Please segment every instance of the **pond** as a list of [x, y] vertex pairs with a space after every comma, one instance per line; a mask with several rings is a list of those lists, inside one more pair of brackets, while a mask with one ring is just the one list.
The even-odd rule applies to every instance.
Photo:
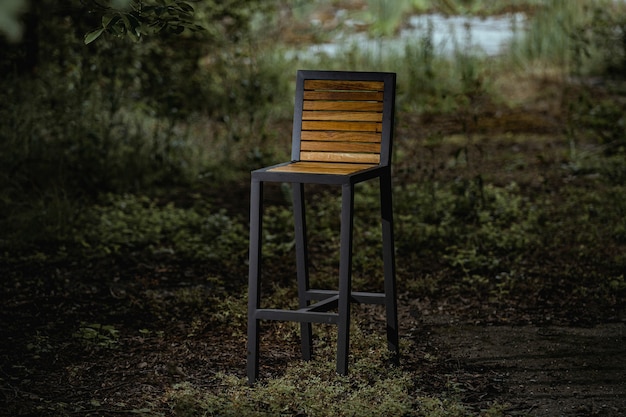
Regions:
[[475, 54], [484, 54], [488, 56], [493, 56], [502, 53], [515, 35], [526, 28], [526, 16], [520, 13], [491, 17], [459, 16], [447, 16], [439, 14], [417, 15], [411, 17], [408, 21], [408, 25], [393, 38], [372, 38], [366, 33], [340, 33], [329, 43], [312, 45], [305, 51], [297, 52], [311, 58], [323, 55], [331, 57], [346, 53], [355, 48], [368, 52], [379, 54], [402, 54], [408, 44], [420, 42], [429, 36], [436, 54], [451, 54], [457, 50], [470, 51]]

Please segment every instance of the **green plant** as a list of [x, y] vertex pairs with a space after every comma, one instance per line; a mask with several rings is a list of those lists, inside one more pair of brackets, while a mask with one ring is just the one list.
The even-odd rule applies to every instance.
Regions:
[[367, 0], [367, 14], [372, 23], [370, 26], [369, 31], [376, 37], [387, 37], [393, 35], [400, 25], [400, 24], [405, 12], [409, 6], [408, 0], [394, 0], [390, 1], [380, 0]]
[[[528, 30], [517, 34], [510, 48], [510, 52], [519, 65], [525, 66], [539, 61], [545, 64], [561, 66], [569, 70], [577, 63], [575, 57], [577, 46], [572, 35], [579, 26], [584, 24], [590, 20], [591, 14], [585, 2], [573, 2], [565, 0], [555, 0], [548, 2], [543, 2], [533, 14], [529, 22]], [[603, 0], [595, 0], [598, 5], [610, 3]]]
[[[12, 104], [0, 107], [0, 162], [1, 222], [8, 227], [1, 246], [10, 241], [13, 249], [67, 240], [72, 228], [78, 227], [77, 207], [90, 204], [103, 193], [150, 192], [159, 187], [192, 183], [202, 176], [215, 176], [211, 171], [233, 162], [256, 163], [249, 155], [262, 154], [261, 158], [272, 158], [267, 141], [266, 119], [280, 112], [274, 104], [282, 101], [285, 84], [278, 54], [258, 56], [254, 53], [264, 38], [250, 22], [273, 7], [268, 1], [253, 10], [250, 2], [219, 4], [211, 2], [196, 4], [195, 17], [208, 26], [206, 31], [174, 37], [151, 37], [139, 43], [127, 43], [121, 39], [106, 37], [86, 48], [74, 34], [90, 23], [79, 13], [88, 6], [109, 8], [109, 2], [79, 4], [75, 1], [63, 8], [49, 7], [41, 2], [30, 6], [24, 44], [8, 45], [0, 65], [6, 75], [1, 81], [0, 101]], [[184, 2], [148, 2], [131, 2], [148, 14], [164, 6], [172, 25], [178, 12], [187, 13]], [[255, 146], [262, 151], [255, 153], [247, 146], [238, 145], [237, 152], [217, 153], [217, 145], [223, 133], [230, 144], [259, 133]], [[206, 118], [213, 120], [209, 125], [222, 128], [206, 129]], [[204, 64], [218, 61], [219, 70]], [[44, 19], [39, 17], [48, 9], [54, 11]], [[65, 24], [75, 24], [75, 31], [66, 30]], [[128, 23], [120, 10], [118, 22]], [[167, 9], [174, 3], [183, 8]], [[37, 51], [36, 56], [29, 56], [31, 50]], [[172, 65], [162, 65], [165, 59]], [[38, 71], [29, 73], [35, 65]]]
[[75, 237], [89, 256], [117, 255], [147, 250], [154, 255], [174, 255], [190, 259], [201, 259], [215, 263], [216, 269], [227, 264], [235, 267], [247, 253], [247, 243], [242, 224], [228, 217], [223, 209], [212, 213], [208, 207], [180, 208], [171, 203], [159, 207], [158, 201], [145, 196], [125, 195], [107, 195], [101, 203], [90, 208], [84, 214], [80, 228]]
[[194, 7], [187, 1], [170, 0], [154, 3], [146, 1], [119, 0], [111, 2], [111, 7], [95, 2], [93, 4], [94, 9], [103, 14], [101, 20], [101, 26], [85, 34], [84, 43], [89, 44], [105, 33], [121, 36], [125, 35], [136, 41], [140, 40], [142, 36], [158, 33], [171, 33], [178, 34], [186, 30], [201, 30], [202, 27], [194, 23]]
[[[385, 356], [385, 344], [379, 336], [374, 340], [380, 346], [372, 349], [372, 336], [361, 334], [355, 326], [355, 342], [352, 347], [358, 350], [367, 348], [367, 356], [355, 363], [353, 372], [347, 377], [342, 377], [335, 374], [334, 363], [325, 358], [308, 362], [301, 362], [288, 367], [283, 376], [262, 381], [253, 387], [248, 387], [243, 379], [223, 374], [217, 376], [220, 389], [217, 393], [206, 393], [188, 383], [175, 386], [168, 394], [167, 401], [178, 416], [189, 416], [201, 413], [208, 415], [231, 415], [254, 416], [282, 414], [295, 415], [302, 413], [310, 416], [393, 415], [413, 415], [412, 406], [414, 401], [410, 396], [412, 381], [410, 376], [397, 369], [385, 369], [381, 362]], [[317, 348], [321, 357], [332, 353], [332, 341]]]
[[113, 325], [104, 325], [97, 323], [91, 324], [83, 323], [79, 329], [73, 334], [73, 337], [79, 340], [84, 346], [89, 347], [109, 348], [107, 349], [116, 348], [118, 344], [119, 332]]
[[[578, 95], [578, 99], [570, 103], [568, 107], [568, 134], [570, 142], [575, 146], [576, 142], [580, 140], [581, 136], [591, 136], [604, 147], [604, 151], [608, 154], [624, 154], [626, 150], [626, 119], [624, 115], [625, 107], [619, 100], [615, 100], [615, 96], [620, 96], [619, 92], [610, 94], [605, 97], [597, 97], [592, 90], [582, 90]], [[572, 155], [575, 160], [576, 158], [574, 151]]]
[[[388, 415], [421, 416], [447, 415], [464, 416], [473, 414], [453, 395], [447, 398], [432, 397], [419, 393], [419, 374], [397, 367], [387, 367], [388, 354], [383, 334], [364, 332], [362, 323], [354, 322], [352, 326], [351, 348], [355, 357], [349, 376], [337, 376], [333, 363], [336, 333], [325, 326], [314, 326], [317, 358], [307, 362], [299, 362], [289, 365], [282, 375], [264, 379], [252, 387], [248, 386], [245, 379], [222, 373], [217, 374], [212, 384], [216, 389], [208, 391], [189, 382], [174, 385], [165, 396], [164, 400], [178, 417], [184, 417], [196, 415], [223, 416], [305, 415], [312, 417], [325, 416], [373, 416]], [[502, 408], [495, 405], [484, 411], [486, 415], [499, 416]], [[412, 349], [405, 342], [403, 349]]]
[[[436, 61], [437, 58], [433, 43], [433, 26], [430, 20], [426, 32], [416, 43], [407, 43], [404, 53], [407, 71], [400, 73], [400, 80], [405, 86], [404, 92], [401, 98], [407, 108], [418, 106], [427, 110], [430, 108], [432, 100], [436, 100], [442, 94], [439, 90], [440, 84], [436, 82], [437, 67], [441, 63]], [[406, 74], [403, 79], [402, 74]]]
[[46, 354], [54, 351], [54, 347], [51, 341], [49, 336], [42, 334], [38, 331], [32, 338], [30, 342], [26, 345], [26, 349], [33, 354], [34, 359], [39, 359], [42, 354]]
[[23, 29], [22, 24], [20, 21], [20, 17], [27, 8], [27, 2], [24, 0], [12, 0], [8, 1], [4, 1], [0, 6], [0, 33], [4, 35], [10, 42], [16, 42], [20, 40], [22, 35]]
[[247, 323], [247, 297], [243, 297], [231, 295], [218, 295], [211, 298], [209, 302], [211, 306], [211, 320], [223, 326], [227, 326], [230, 332], [232, 337], [244, 337], [246, 333]]
[[573, 44], [573, 60], [575, 64], [574, 71], [579, 75], [600, 73], [620, 78], [626, 66], [626, 20], [624, 16], [624, 4], [601, 1], [597, 1], [591, 3], [586, 9], [591, 17], [575, 25], [570, 34]]

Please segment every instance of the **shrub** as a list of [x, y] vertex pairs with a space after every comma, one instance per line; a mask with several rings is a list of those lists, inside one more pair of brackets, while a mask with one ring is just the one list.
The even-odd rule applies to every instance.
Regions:
[[228, 216], [224, 210], [211, 211], [209, 207], [180, 208], [171, 203], [160, 206], [157, 201], [144, 196], [128, 195], [108, 195], [102, 202], [91, 207], [83, 213], [83, 220], [76, 231], [75, 238], [83, 247], [83, 252], [88, 256], [131, 256], [146, 252], [154, 256], [169, 256], [181, 260], [200, 260], [211, 264], [213, 270], [222, 272], [226, 270], [235, 275], [243, 276], [242, 268], [247, 255], [247, 234], [242, 224]]

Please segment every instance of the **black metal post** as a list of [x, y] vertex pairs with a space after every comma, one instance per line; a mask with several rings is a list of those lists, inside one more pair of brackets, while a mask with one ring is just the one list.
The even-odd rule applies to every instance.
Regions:
[[395, 257], [393, 221], [392, 186], [390, 173], [388, 169], [380, 178], [381, 216], [382, 228], [384, 283], [387, 332], [388, 349], [394, 353], [394, 359], [397, 363], [399, 359], [399, 341], [398, 328], [395, 265]]
[[350, 323], [351, 284], [352, 254], [352, 247], [354, 196], [354, 184], [348, 183], [342, 186], [341, 230], [340, 233], [340, 255], [338, 305], [338, 312], [339, 316], [338, 327], [337, 358], [337, 373], [345, 376], [348, 372], [348, 363]]
[[262, 253], [262, 247], [261, 243], [262, 235], [263, 201], [263, 182], [252, 179], [251, 183], [250, 214], [249, 268], [248, 303], [248, 338], [247, 361], [247, 372], [249, 384], [253, 384], [258, 377], [259, 355], [259, 321], [256, 316], [256, 312], [260, 307], [261, 294], [260, 293], [260, 277]]
[[[296, 256], [297, 268], [297, 274], [299, 305], [300, 309], [308, 306], [307, 292], [309, 288], [308, 254], [306, 220], [304, 197], [304, 183], [292, 183], [294, 217], [295, 223]], [[304, 360], [310, 360], [312, 355], [312, 327], [310, 322], [300, 322], [301, 330], [301, 346], [302, 356]]]

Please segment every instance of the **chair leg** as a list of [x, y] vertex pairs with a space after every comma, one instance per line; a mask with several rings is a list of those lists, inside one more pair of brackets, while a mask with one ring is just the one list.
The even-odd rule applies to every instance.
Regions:
[[345, 376], [348, 372], [348, 361], [350, 330], [351, 275], [352, 263], [353, 223], [354, 195], [354, 184], [343, 184], [342, 189], [341, 222], [340, 243], [340, 265], [339, 272], [338, 313], [339, 317], [338, 326], [337, 359], [337, 373]]
[[382, 225], [383, 251], [385, 304], [386, 311], [387, 333], [388, 348], [394, 355], [394, 361], [399, 361], [399, 343], [397, 309], [397, 296], [395, 270], [395, 257], [393, 223], [392, 190], [391, 177], [390, 172], [380, 176], [381, 215]]
[[259, 327], [260, 321], [256, 319], [256, 312], [260, 307], [260, 271], [262, 250], [261, 249], [262, 227], [263, 207], [262, 209], [263, 197], [263, 183], [252, 179], [251, 184], [250, 207], [250, 230], [249, 253], [249, 274], [248, 297], [248, 338], [247, 361], [247, 369], [248, 383], [253, 384], [258, 377], [259, 357]]
[[[304, 184], [300, 183], [292, 183], [294, 217], [295, 223], [296, 256], [297, 264], [297, 274], [299, 305], [300, 309], [308, 306], [307, 293], [309, 286], [308, 255], [306, 222], [304, 198]], [[301, 322], [301, 346], [302, 356], [304, 360], [310, 360], [312, 355], [312, 327], [310, 322]]]

